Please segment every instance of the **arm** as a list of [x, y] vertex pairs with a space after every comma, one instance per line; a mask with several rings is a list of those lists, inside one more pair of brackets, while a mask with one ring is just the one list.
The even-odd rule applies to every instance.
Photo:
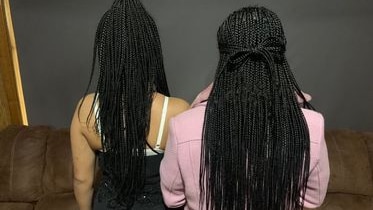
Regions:
[[323, 202], [326, 195], [329, 179], [330, 174], [328, 154], [325, 140], [324, 135], [324, 121], [322, 118], [321, 128], [318, 155], [319, 158], [314, 168], [310, 169], [310, 173], [307, 185], [307, 189], [304, 203], [304, 207], [311, 208], [315, 208], [320, 206]]
[[167, 207], [171, 208], [175, 208], [183, 206], [185, 202], [184, 186], [179, 167], [178, 160], [178, 147], [177, 143], [176, 130], [174, 124], [174, 119], [171, 119], [169, 129], [169, 134], [166, 147], [165, 153], [161, 163], [160, 169], [161, 187], [164, 201]]
[[72, 153], [73, 164], [74, 176], [73, 182], [74, 188], [74, 193], [80, 210], [91, 210], [91, 206], [93, 191], [94, 170], [95, 162], [95, 156], [94, 152], [89, 145], [86, 138], [81, 131], [81, 126], [83, 124], [79, 121], [78, 114], [78, 107], [74, 114], [70, 130], [70, 134]]

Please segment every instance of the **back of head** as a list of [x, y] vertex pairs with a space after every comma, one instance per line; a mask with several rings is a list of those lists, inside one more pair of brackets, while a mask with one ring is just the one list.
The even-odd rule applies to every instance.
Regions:
[[220, 53], [220, 59], [212, 91], [207, 104], [203, 134], [200, 177], [201, 195], [201, 205], [211, 209], [301, 209], [303, 205], [302, 198], [305, 192], [309, 166], [309, 138], [308, 129], [300, 107], [297, 102], [295, 92], [304, 98], [290, 70], [284, 54], [286, 42], [280, 20], [274, 12], [262, 7], [249, 7], [233, 12], [221, 25], [218, 32], [218, 41]]
[[156, 25], [139, 0], [115, 0], [112, 6], [103, 16], [100, 21], [96, 32], [92, 73], [95, 67], [97, 56], [99, 75], [95, 97], [95, 104], [92, 105], [91, 116], [93, 107], [97, 106], [96, 121], [96, 126], [100, 131], [102, 146], [104, 152], [103, 161], [106, 172], [110, 176], [114, 189], [110, 199], [114, 199], [124, 207], [130, 208], [143, 187], [145, 174], [144, 167], [144, 159], [150, 120], [150, 111], [154, 92], [159, 92], [168, 96], [169, 92], [164, 71], [160, 40]]
[[105, 13], [101, 19], [96, 32], [94, 54], [97, 54], [100, 73], [98, 86], [105, 85], [105, 89], [112, 88], [113, 92], [118, 89], [114, 85], [108, 86], [104, 80], [108, 80], [108, 82], [117, 81], [115, 82], [124, 81], [128, 83], [136, 83], [131, 85], [135, 86], [139, 85], [146, 86], [146, 91], [157, 91], [169, 95], [164, 70], [162, 53], [160, 40], [156, 24], [152, 18], [147, 12], [139, 0], [115, 0], [111, 8]]
[[245, 47], [249, 47], [256, 48], [267, 39], [272, 38], [278, 39], [284, 47], [286, 44], [286, 42], [281, 22], [275, 13], [263, 7], [247, 7], [234, 12], [234, 13], [227, 17], [227, 18], [222, 24], [219, 28], [218, 34], [218, 38], [219, 46], [224, 45], [233, 45]]

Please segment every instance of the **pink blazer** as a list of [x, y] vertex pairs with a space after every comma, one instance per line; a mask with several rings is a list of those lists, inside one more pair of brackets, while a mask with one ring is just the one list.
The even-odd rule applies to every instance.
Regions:
[[[199, 180], [200, 160], [201, 140], [206, 102], [200, 102], [207, 99], [211, 87], [199, 94], [199, 95], [193, 103], [193, 108], [171, 119], [169, 127], [169, 135], [164, 157], [161, 163], [160, 170], [162, 192], [165, 204], [171, 208], [184, 206], [184, 209], [188, 209], [195, 210], [199, 209]], [[324, 120], [321, 114], [310, 110], [302, 109], [309, 128], [311, 141], [310, 148], [311, 157], [310, 164], [310, 172], [304, 204], [308, 208], [314, 208], [321, 205], [325, 197], [329, 179], [329, 164], [326, 145], [324, 138]]]

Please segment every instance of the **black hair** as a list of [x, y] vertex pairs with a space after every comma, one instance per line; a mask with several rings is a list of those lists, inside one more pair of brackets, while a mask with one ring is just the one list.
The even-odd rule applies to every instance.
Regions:
[[[201, 149], [200, 186], [200, 208], [212, 209], [285, 210], [302, 209], [309, 173], [310, 151], [310, 140], [308, 128], [300, 106], [297, 101], [296, 94], [306, 101], [290, 69], [285, 56], [286, 41], [281, 23], [276, 14], [263, 7], [247, 7], [234, 12], [223, 22], [218, 31], [218, 43], [220, 54], [220, 58], [212, 89], [207, 104], [203, 129]], [[313, 108], [309, 103], [304, 102], [304, 108]]]
[[93, 116], [94, 107], [99, 107], [95, 116], [95, 125], [101, 136], [102, 148], [104, 154], [103, 163], [110, 174], [111, 182], [115, 188], [114, 198], [126, 208], [130, 208], [143, 188], [145, 177], [145, 152], [150, 121], [150, 111], [154, 93], [158, 92], [170, 96], [165, 75], [159, 34], [155, 22], [145, 9], [139, 0], [115, 0], [112, 6], [103, 16], [98, 24], [94, 44], [93, 62], [90, 80], [87, 90], [90, 86], [96, 65], [98, 63], [99, 75], [94, 97], [95, 102], [92, 106], [89, 118]]

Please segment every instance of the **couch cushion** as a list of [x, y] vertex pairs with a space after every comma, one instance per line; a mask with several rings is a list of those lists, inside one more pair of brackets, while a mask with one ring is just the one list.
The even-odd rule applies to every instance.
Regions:
[[328, 188], [328, 192], [339, 192], [363, 195], [373, 195], [373, 191], [372, 170], [370, 164], [368, 150], [365, 141], [366, 136], [363, 133], [349, 130], [334, 130], [332, 131], [327, 131], [325, 136], [328, 150], [330, 165], [330, 171], [331, 171], [329, 184]]
[[72, 156], [71, 151], [69, 129], [60, 129], [58, 130], [53, 130], [50, 134], [47, 141], [46, 164], [43, 180], [44, 185], [44, 190], [48, 193], [69, 192], [73, 192], [73, 175]]
[[0, 202], [0, 210], [33, 210], [34, 208], [33, 204], [29, 203], [14, 203], [4, 202]]
[[7, 128], [0, 133], [0, 201], [10, 201], [29, 202], [36, 201], [43, 193], [41, 180], [43, 174], [46, 146], [46, 140], [50, 130], [50, 128], [45, 126], [34, 126], [32, 127], [24, 127], [16, 132], [14, 132], [14, 127]]
[[56, 194], [52, 193], [42, 197], [36, 205], [34, 210], [79, 210], [78, 206], [75, 199], [74, 195], [71, 191], [71, 193], [58, 193]]
[[328, 193], [325, 199], [323, 204], [318, 208], [315, 209], [318, 210], [372, 210], [373, 208], [373, 198], [369, 196], [353, 195], [346, 194], [332, 193]]

